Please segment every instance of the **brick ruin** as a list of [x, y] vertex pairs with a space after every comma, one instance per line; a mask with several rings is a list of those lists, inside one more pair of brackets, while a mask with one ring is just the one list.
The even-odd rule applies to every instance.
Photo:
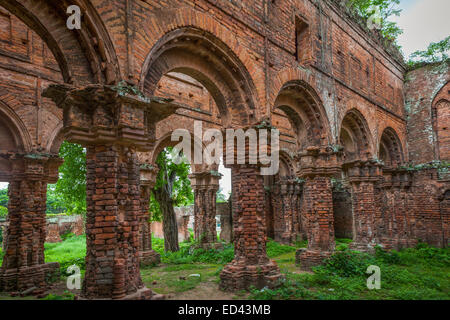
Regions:
[[[81, 297], [89, 299], [150, 299], [155, 295], [143, 285], [139, 272], [140, 264], [156, 264], [160, 259], [152, 248], [149, 222], [148, 196], [156, 177], [155, 157], [166, 147], [174, 145], [169, 138], [175, 129], [182, 128], [192, 131], [194, 121], [202, 120], [204, 129], [249, 128], [263, 121], [280, 130], [280, 172], [272, 177], [262, 177], [255, 165], [232, 165], [232, 213], [222, 218], [234, 229], [226, 238], [234, 241], [236, 257], [222, 272], [220, 287], [229, 290], [276, 285], [281, 276], [278, 266], [266, 256], [265, 242], [268, 236], [286, 245], [306, 238], [309, 247], [296, 253], [300, 267], [308, 269], [320, 263], [335, 251], [335, 237], [353, 237], [353, 249], [372, 251], [375, 245], [396, 249], [414, 246], [420, 240], [439, 247], [448, 246], [450, 186], [448, 169], [449, 155], [450, 69], [448, 63], [433, 64], [408, 72], [401, 55], [374, 30], [370, 31], [337, 0], [228, 1], [224, 0], [72, 0], [57, 2], [41, 0], [0, 0], [0, 181], [9, 183], [9, 224], [3, 264], [0, 270], [0, 291], [46, 290], [45, 276], [59, 267], [44, 263], [46, 185], [57, 181], [60, 145], [65, 140], [81, 144], [87, 149], [87, 242], [86, 273]], [[215, 197], [220, 177], [214, 174], [217, 168], [193, 167], [192, 184], [195, 195], [195, 236], [206, 247], [215, 246]], [[66, 27], [66, 7], [71, 4], [79, 5], [83, 14], [82, 32], [72, 31]]]

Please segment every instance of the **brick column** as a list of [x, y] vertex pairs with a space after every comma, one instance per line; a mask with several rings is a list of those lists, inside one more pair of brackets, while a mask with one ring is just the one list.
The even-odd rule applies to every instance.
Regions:
[[379, 241], [377, 238], [377, 229], [376, 225], [377, 219], [376, 191], [375, 184], [378, 183], [381, 176], [381, 165], [374, 161], [355, 161], [350, 163], [346, 163], [343, 167], [347, 175], [347, 178], [351, 186], [353, 221], [353, 241], [350, 247], [351, 249], [366, 252], [371, 252]]
[[406, 170], [400, 169], [384, 169], [384, 181], [383, 185], [385, 196], [384, 206], [382, 207], [385, 224], [384, 233], [380, 238], [381, 245], [387, 249], [398, 249], [415, 246], [417, 242], [412, 233], [410, 215], [413, 204], [408, 200], [412, 181], [412, 177]]
[[216, 212], [216, 194], [219, 189], [219, 181], [221, 177], [220, 173], [213, 171], [207, 171], [205, 172], [195, 173], [190, 175], [191, 185], [194, 191], [194, 196], [195, 200], [194, 207], [194, 236], [195, 240], [199, 241], [199, 246], [206, 248], [214, 247], [217, 242], [216, 219], [215, 220]]
[[264, 204], [265, 204], [265, 192], [263, 176], [260, 175], [260, 168], [255, 165], [236, 165], [232, 167], [232, 181], [233, 231], [235, 250], [235, 257], [233, 261], [225, 266], [220, 275], [220, 288], [228, 290], [238, 290], [247, 289], [252, 285], [261, 288], [266, 286], [271, 287], [275, 287], [282, 276], [279, 269], [275, 262], [267, 257], [266, 250], [266, 234]]
[[274, 188], [273, 198], [274, 220], [274, 240], [283, 244], [290, 245], [296, 241], [297, 231], [297, 220], [294, 212], [296, 204], [294, 198], [296, 198], [295, 191], [295, 187], [292, 181], [288, 180], [282, 180], [277, 182]]
[[151, 225], [150, 218], [151, 214], [149, 211], [150, 193], [155, 184], [157, 175], [156, 168], [148, 165], [141, 165], [140, 175], [141, 173], [141, 203], [142, 217], [139, 230], [139, 253], [141, 266], [158, 264], [161, 260], [159, 253], [152, 249]]
[[303, 197], [301, 213], [308, 240], [308, 245], [307, 249], [298, 249], [296, 256], [296, 262], [300, 263], [301, 267], [308, 270], [313, 266], [321, 264], [323, 260], [331, 256], [335, 249], [334, 224], [332, 189], [331, 178], [339, 173], [340, 169], [337, 163], [337, 155], [331, 151], [326, 149], [320, 149], [316, 147], [310, 147], [304, 152], [299, 153], [298, 158], [300, 159], [298, 177], [305, 180], [303, 187]]
[[6, 235], [3, 262], [0, 272], [0, 291], [22, 291], [34, 288], [33, 294], [43, 293], [47, 286], [47, 279], [52, 275], [59, 274], [59, 263], [53, 263], [45, 264], [44, 245], [46, 237], [46, 205], [47, 183], [55, 183], [58, 177], [57, 170], [62, 161], [58, 157], [45, 154], [34, 153], [32, 154], [22, 154], [10, 155], [9, 160], [13, 165], [13, 171], [9, 182], [8, 193], [9, 198], [8, 207], [8, 231]]
[[59, 107], [63, 109], [66, 139], [87, 146], [87, 209], [86, 230], [87, 244], [86, 269], [81, 298], [94, 299], [151, 299], [154, 293], [143, 285], [140, 274], [139, 247], [139, 231], [143, 216], [141, 203], [140, 174], [140, 163], [138, 159], [138, 151], [149, 152], [153, 149], [155, 141], [155, 128], [156, 122], [174, 113], [177, 107], [163, 99], [131, 95], [132, 89], [128, 87], [119, 87], [98, 85], [76, 88], [66, 85], [52, 85], [44, 91], [43, 96], [52, 98]]

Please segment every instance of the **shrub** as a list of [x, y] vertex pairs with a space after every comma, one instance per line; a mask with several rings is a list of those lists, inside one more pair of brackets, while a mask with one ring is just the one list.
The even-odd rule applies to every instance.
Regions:
[[358, 276], [362, 276], [366, 275], [366, 271], [368, 266], [376, 264], [376, 261], [374, 257], [368, 254], [362, 253], [355, 251], [346, 250], [344, 251], [340, 251], [335, 254], [325, 261], [325, 265], [326, 270], [334, 274], [345, 277]]

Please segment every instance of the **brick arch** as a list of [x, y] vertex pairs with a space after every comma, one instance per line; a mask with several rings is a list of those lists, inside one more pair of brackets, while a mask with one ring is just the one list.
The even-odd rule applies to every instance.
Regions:
[[283, 84], [280, 89], [273, 104], [273, 111], [278, 108], [282, 110], [287, 115], [292, 127], [296, 131], [297, 147], [304, 149], [312, 145], [326, 145], [330, 144], [332, 140], [330, 127], [327, 115], [320, 98], [315, 89], [306, 82], [304, 76], [303, 78], [288, 81]]
[[0, 119], [2, 120], [4, 126], [6, 126], [14, 139], [14, 143], [17, 149], [7, 151], [15, 151], [30, 152], [33, 148], [33, 142], [30, 134], [27, 128], [21, 119], [14, 110], [13, 106], [20, 105], [20, 102], [16, 100], [16, 98], [5, 90], [0, 90]]
[[[64, 81], [68, 83], [78, 84], [99, 83], [114, 83], [120, 78], [117, 59], [112, 43], [100, 18], [93, 8], [91, 3], [86, 0], [75, 0], [51, 2], [44, 0], [0, 0], [0, 5], [15, 15], [42, 38], [52, 52], [59, 65]], [[69, 30], [66, 25], [67, 15], [66, 11], [68, 6], [73, 4], [77, 5], [81, 8], [83, 17], [81, 30]]]
[[[156, 141], [154, 149], [149, 156], [149, 160], [151, 164], [156, 164], [157, 157], [162, 151], [164, 149], [168, 147], [174, 147], [182, 141], [172, 141], [171, 138], [172, 132], [168, 132], [163, 135]], [[218, 165], [212, 165], [206, 169], [206, 165], [201, 165], [191, 164], [191, 168], [193, 172], [198, 172], [206, 170], [213, 170], [218, 171]], [[193, 146], [197, 143], [192, 137], [191, 144], [192, 149], [191, 152], [192, 161], [194, 157]], [[201, 147], [203, 152], [206, 146], [202, 140]], [[194, 137], [194, 133], [188, 130], [193, 138]], [[199, 146], [199, 144], [196, 145]]]
[[340, 144], [344, 146], [344, 150], [347, 160], [369, 159], [373, 154], [374, 156], [373, 140], [369, 126], [367, 121], [363, 114], [357, 108], [353, 108], [348, 110], [340, 123], [339, 138]]
[[226, 127], [231, 124], [244, 125], [255, 122], [258, 113], [256, 89], [250, 76], [245, 67], [235, 54], [219, 39], [209, 32], [191, 27], [185, 27], [171, 31], [159, 39], [148, 55], [143, 67], [141, 77], [141, 88], [146, 94], [153, 95], [160, 80], [164, 75], [170, 72], [177, 72], [185, 74], [200, 82], [208, 91], [214, 99], [221, 115], [222, 125]]
[[440, 160], [450, 160], [450, 121], [448, 120], [450, 117], [450, 81], [448, 81], [438, 92], [434, 98], [432, 104], [431, 108], [432, 112], [432, 124], [436, 137], [436, 158]]
[[58, 154], [62, 143], [63, 143], [64, 139], [64, 128], [63, 121], [60, 121], [53, 131], [52, 132], [49, 138], [45, 149], [46, 151], [54, 154]]
[[379, 144], [378, 153], [378, 158], [384, 162], [386, 166], [390, 166], [394, 167], [399, 165], [404, 162], [404, 155], [403, 151], [402, 144], [396, 131], [391, 127], [386, 127], [383, 131]]
[[296, 169], [293, 156], [292, 156], [290, 151], [286, 149], [281, 149], [279, 154], [280, 164], [280, 170], [278, 174], [279, 177], [283, 177], [290, 178], [294, 177], [296, 173]]

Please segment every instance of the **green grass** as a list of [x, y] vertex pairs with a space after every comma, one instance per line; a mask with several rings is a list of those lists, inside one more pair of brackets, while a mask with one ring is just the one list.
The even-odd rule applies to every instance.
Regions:
[[[249, 299], [296, 299], [335, 300], [372, 299], [377, 300], [408, 299], [417, 300], [437, 299], [450, 300], [450, 248], [438, 249], [421, 243], [417, 247], [398, 251], [386, 252], [378, 248], [374, 254], [367, 254], [349, 250], [350, 239], [336, 239], [336, 253], [321, 266], [314, 268], [314, 272], [304, 273], [295, 264], [296, 249], [307, 246], [306, 241], [298, 242], [293, 246], [282, 245], [271, 240], [267, 244], [267, 255], [276, 261], [285, 277], [279, 288], [273, 290], [267, 289], [259, 290], [252, 288]], [[164, 253], [164, 240], [153, 238], [153, 248], [161, 254], [162, 264], [158, 266], [141, 268], [141, 273], [144, 283], [158, 293], [167, 294], [187, 292], [194, 289], [203, 290], [200, 285], [218, 284], [220, 272], [225, 264], [234, 258], [234, 245], [224, 244], [222, 249], [205, 250], [196, 248], [196, 242], [180, 242], [180, 251], [175, 253]], [[60, 262], [62, 275], [72, 263], [80, 266], [83, 273], [85, 264], [86, 244], [85, 236], [70, 236], [61, 243], [45, 243], [45, 262]], [[381, 270], [381, 290], [371, 290], [367, 289], [367, 277], [366, 270], [369, 265], [379, 266]], [[71, 299], [71, 293], [50, 295], [45, 299]], [[200, 277], [188, 277], [192, 274], [200, 274]], [[3, 254], [0, 248], [0, 264]]]
[[78, 266], [83, 272], [85, 268], [86, 244], [86, 238], [84, 234], [80, 236], [74, 236], [68, 237], [65, 241], [58, 243], [45, 243], [45, 262], [60, 262], [60, 269], [62, 274], [66, 274], [66, 271], [68, 267], [74, 264]]
[[[377, 300], [450, 300], [450, 249], [437, 249], [421, 244], [414, 248], [403, 250], [399, 252], [393, 251], [389, 253], [377, 248], [376, 254], [367, 254], [343, 249], [337, 252], [322, 266], [316, 267], [313, 274], [306, 273], [298, 274], [289, 271], [283, 270], [282, 263], [279, 263], [281, 269], [285, 274], [285, 279], [279, 288], [273, 290], [267, 289], [259, 290], [252, 289], [250, 299], [299, 299], [342, 300], [364, 299]], [[379, 266], [381, 270], [381, 290], [368, 290], [367, 285], [367, 279], [369, 275], [365, 273], [369, 265]]]

